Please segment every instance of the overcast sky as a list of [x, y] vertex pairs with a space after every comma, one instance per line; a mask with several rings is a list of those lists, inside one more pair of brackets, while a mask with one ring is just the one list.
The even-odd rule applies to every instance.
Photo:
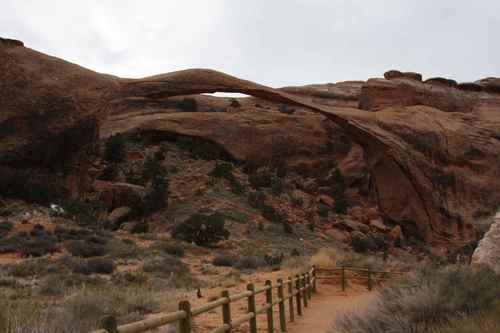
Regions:
[[140, 77], [189, 68], [211, 68], [274, 87], [380, 77], [388, 68], [421, 72], [425, 77], [442, 76], [464, 81], [471, 81], [488, 76], [500, 76], [500, 0], [239, 0], [166, 0], [152, 1], [96, 0], [90, 1], [2, 0], [0, 6], [0, 36], [23, 40], [26, 46], [79, 64], [94, 70], [126, 77]]

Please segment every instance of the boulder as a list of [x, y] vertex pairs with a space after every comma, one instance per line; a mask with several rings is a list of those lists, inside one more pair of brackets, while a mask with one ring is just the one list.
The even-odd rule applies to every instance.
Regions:
[[333, 239], [339, 242], [349, 242], [350, 240], [350, 236], [349, 232], [337, 229], [330, 229], [325, 231], [325, 234], [329, 236]]
[[140, 208], [143, 206], [147, 191], [145, 187], [127, 183], [116, 183], [96, 180], [94, 183], [94, 190], [97, 192], [100, 199], [109, 210], [120, 207], [125, 207]]
[[119, 207], [114, 209], [113, 210], [110, 214], [109, 214], [107, 219], [109, 223], [113, 225], [118, 224], [124, 221], [129, 214], [131, 213], [132, 209], [129, 207]]
[[335, 203], [334, 199], [332, 197], [325, 195], [320, 195], [318, 198], [318, 202], [323, 204], [329, 207], [334, 207]]
[[424, 81], [424, 83], [432, 85], [448, 87], [457, 87], [457, 81], [440, 77], [433, 77], [435, 78], [430, 78]]
[[377, 219], [370, 220], [369, 225], [371, 227], [379, 231], [384, 232], [388, 231], [389, 229], [383, 222], [381, 218]]
[[335, 223], [333, 226], [340, 229], [350, 231], [355, 231], [363, 233], [368, 233], [370, 230], [369, 226], [368, 226], [364, 224], [353, 220], [348, 219], [344, 219]]

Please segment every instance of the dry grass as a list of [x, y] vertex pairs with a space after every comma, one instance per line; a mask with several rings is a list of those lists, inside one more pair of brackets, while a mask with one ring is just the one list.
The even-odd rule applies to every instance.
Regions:
[[[176, 295], [172, 294], [167, 295], [155, 293], [151, 290], [140, 288], [102, 290], [82, 288], [69, 294], [60, 303], [47, 303], [30, 300], [17, 301], [13, 300], [5, 300], [0, 306], [0, 331], [7, 333], [59, 333], [86, 332], [98, 328], [100, 319], [103, 315], [110, 314], [117, 316], [119, 324], [140, 320], [144, 315], [159, 311], [174, 311]], [[167, 298], [171, 303], [165, 304]]]
[[331, 269], [336, 267], [337, 263], [337, 252], [335, 249], [329, 248], [321, 248], [317, 253], [312, 256], [310, 261], [312, 265], [314, 265], [319, 268]]

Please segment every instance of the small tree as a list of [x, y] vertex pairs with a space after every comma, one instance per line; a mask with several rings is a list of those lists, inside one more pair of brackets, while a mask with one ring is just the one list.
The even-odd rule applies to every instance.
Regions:
[[168, 180], [163, 169], [161, 171], [154, 175], [151, 182], [151, 186], [150, 190], [146, 196], [145, 201], [145, 209], [147, 214], [150, 214], [160, 209], [164, 208], [168, 206], [169, 186]]
[[210, 215], [198, 214], [193, 215], [185, 221], [175, 226], [172, 232], [172, 236], [176, 239], [180, 239], [189, 242], [193, 242], [200, 246], [210, 246], [224, 239], [228, 239], [230, 235], [229, 231], [225, 227], [225, 219], [223, 215], [218, 213], [215, 213]]
[[108, 162], [115, 163], [119, 163], [124, 161], [126, 156], [126, 152], [125, 150], [126, 146], [126, 142], [124, 136], [120, 134], [115, 134], [109, 138], [106, 142], [105, 149], [105, 158]]
[[347, 203], [345, 197], [345, 180], [338, 167], [335, 167], [333, 174], [333, 179], [335, 183], [333, 185], [333, 197], [335, 201], [335, 212], [338, 214], [346, 214], [347, 210]]
[[232, 99], [230, 105], [231, 107], [238, 108], [242, 105], [241, 104], [237, 99]]

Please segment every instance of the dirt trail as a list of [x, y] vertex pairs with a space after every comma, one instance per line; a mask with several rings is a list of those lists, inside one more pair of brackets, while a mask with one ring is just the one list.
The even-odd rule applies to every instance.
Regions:
[[335, 331], [329, 331], [333, 322], [338, 314], [347, 311], [362, 308], [371, 300], [376, 296], [377, 292], [367, 292], [365, 287], [360, 287], [351, 289], [346, 292], [340, 292], [338, 286], [322, 285], [318, 287], [318, 293], [313, 296], [308, 308], [306, 308], [302, 317], [297, 317], [294, 323], [288, 323], [287, 328], [287, 333], [338, 333]]

